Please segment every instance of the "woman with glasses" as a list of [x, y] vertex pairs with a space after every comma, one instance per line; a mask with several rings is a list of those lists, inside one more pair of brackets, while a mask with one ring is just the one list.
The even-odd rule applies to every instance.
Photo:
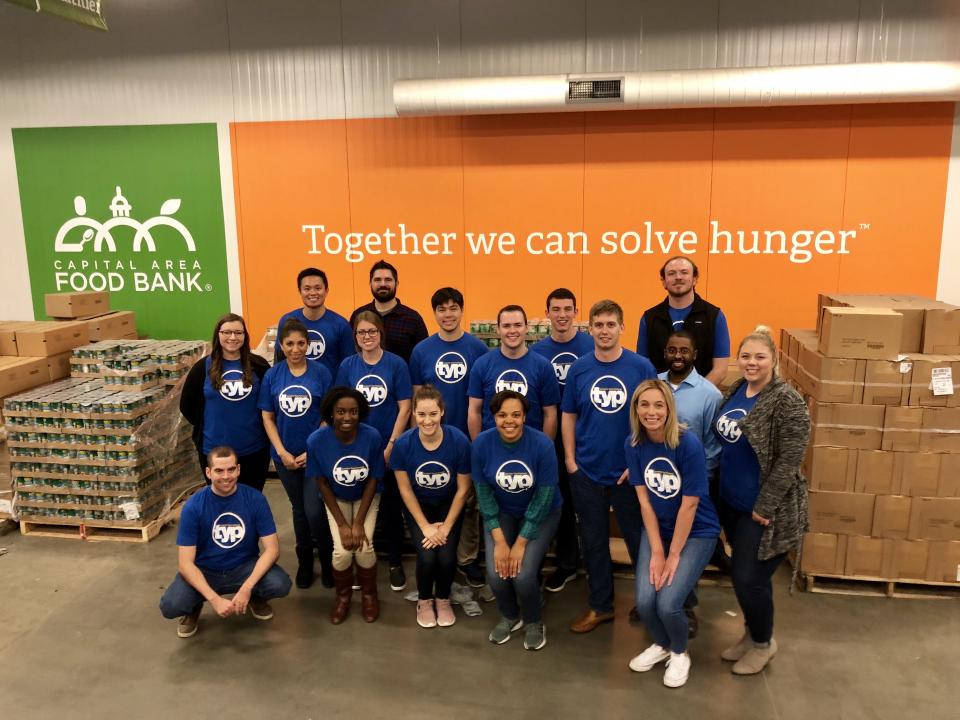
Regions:
[[[412, 388], [408, 366], [399, 356], [384, 350], [384, 326], [380, 317], [372, 311], [362, 311], [355, 316], [353, 325], [358, 354], [342, 360], [334, 384], [355, 388], [364, 396], [370, 407], [369, 417], [366, 422], [378, 430], [382, 439], [382, 452], [384, 460], [388, 462], [395, 442], [407, 427], [410, 415]], [[397, 592], [405, 588], [405, 577], [401, 562], [404, 531], [401, 500], [394, 473], [388, 469], [383, 476], [381, 501], [379, 516], [389, 560], [391, 588]]]
[[251, 352], [249, 338], [243, 317], [229, 312], [217, 321], [213, 334], [210, 354], [195, 364], [187, 375], [180, 400], [180, 411], [193, 426], [193, 439], [198, 451], [201, 473], [206, 466], [206, 454], [217, 446], [229, 446], [236, 452], [240, 469], [239, 482], [262, 492], [270, 459], [269, 444], [258, 403], [261, 383], [269, 367], [267, 361]]

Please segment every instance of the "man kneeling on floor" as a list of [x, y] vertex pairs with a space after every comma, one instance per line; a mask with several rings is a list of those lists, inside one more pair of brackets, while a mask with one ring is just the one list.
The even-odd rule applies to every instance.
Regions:
[[[162, 615], [169, 619], [179, 618], [178, 635], [185, 639], [195, 635], [204, 600], [208, 600], [220, 618], [245, 614], [249, 606], [252, 615], [259, 620], [269, 620], [274, 616], [268, 600], [286, 596], [291, 588], [291, 578], [276, 562], [279, 555], [279, 543], [275, 523], [269, 506], [262, 493], [238, 483], [240, 469], [235, 451], [231, 447], [219, 446], [208, 453], [205, 474], [211, 484], [190, 497], [182, 510], [178, 532], [178, 573], [159, 602]], [[259, 542], [263, 543], [263, 553], [259, 554]]]

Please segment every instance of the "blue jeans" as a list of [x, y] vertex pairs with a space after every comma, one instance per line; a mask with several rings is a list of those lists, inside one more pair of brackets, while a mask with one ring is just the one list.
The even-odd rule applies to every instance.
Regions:
[[275, 463], [276, 470], [291, 503], [294, 533], [297, 547], [302, 548], [318, 547], [321, 559], [330, 557], [333, 547], [331, 534], [317, 485], [310, 479], [305, 477], [305, 469], [289, 470], [280, 463]]
[[642, 521], [639, 503], [634, 487], [627, 482], [620, 485], [600, 485], [590, 480], [580, 469], [570, 476], [570, 488], [579, 522], [582, 555], [588, 576], [588, 606], [598, 613], [612, 612], [614, 595], [612, 564], [609, 548], [609, 508], [613, 508], [632, 563], [635, 568], [642, 529]]
[[688, 620], [684, 610], [684, 601], [695, 586], [712, 556], [716, 543], [716, 538], [688, 538], [681, 552], [679, 564], [670, 585], [665, 585], [657, 592], [649, 578], [649, 568], [651, 557], [651, 546], [645, 530], [642, 536], [636, 570], [636, 608], [655, 643], [676, 653], [686, 652], [688, 641]]
[[[424, 536], [409, 510], [403, 508], [411, 538], [417, 552], [416, 573], [418, 596], [421, 600], [433, 598], [449, 599], [457, 564], [457, 552], [463, 519], [463, 512], [458, 516], [445, 545], [435, 548], [425, 549], [422, 544]], [[420, 508], [429, 523], [444, 522], [452, 504], [451, 499], [434, 504], [424, 502], [420, 503]]]
[[[201, 607], [205, 598], [178, 573], [174, 580], [164, 593], [160, 601], [160, 611], [165, 618], [172, 619], [193, 613]], [[255, 559], [227, 571], [201, 570], [205, 579], [214, 591], [219, 595], [235, 593], [250, 575], [256, 563]], [[258, 601], [266, 601], [287, 596], [291, 588], [291, 579], [279, 565], [275, 563], [253, 588], [251, 598]]]
[[[494, 558], [495, 543], [489, 530], [485, 530], [486, 566], [486, 578], [496, 598], [498, 609], [502, 616], [511, 620], [521, 617], [525, 624], [542, 622], [542, 608], [539, 573], [543, 558], [556, 532], [562, 511], [558, 508], [549, 513], [543, 520], [536, 538], [527, 543], [519, 572], [516, 578], [503, 579], [496, 573]], [[525, 519], [501, 513], [499, 517], [500, 527], [507, 542], [513, 546]]]

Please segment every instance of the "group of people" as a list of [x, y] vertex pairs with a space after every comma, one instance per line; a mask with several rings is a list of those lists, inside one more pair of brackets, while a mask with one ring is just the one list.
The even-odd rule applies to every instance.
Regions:
[[[303, 305], [279, 319], [274, 366], [252, 353], [243, 317], [228, 313], [215, 326], [210, 354], [193, 367], [182, 390], [181, 411], [192, 427], [207, 486], [184, 505], [178, 534], [179, 573], [160, 601], [164, 617], [179, 618], [178, 635], [194, 635], [204, 599], [222, 616], [250, 611], [258, 620], [273, 617], [269, 601], [289, 593], [292, 581], [279, 567], [276, 527], [262, 492], [271, 457], [291, 503], [300, 589], [314, 583], [314, 551], [319, 556], [321, 583], [336, 590], [329, 618], [336, 625], [348, 618], [354, 589], [361, 590], [361, 616], [370, 623], [379, 617], [374, 533], [383, 542], [393, 591], [407, 586], [402, 560], [405, 524], [416, 550], [417, 624], [426, 628], [455, 624], [450, 591], [458, 566], [473, 586], [490, 585], [500, 616], [488, 639], [501, 645], [522, 629], [525, 648], [539, 651], [546, 643], [541, 591], [560, 592], [585, 567], [588, 606], [568, 627], [582, 634], [614, 619], [614, 582], [609, 540], [611, 507], [636, 571], [635, 617], [648, 628], [652, 644], [628, 663], [641, 673], [666, 660], [665, 685], [679, 688], [689, 676], [688, 639], [696, 634], [696, 583], [712, 557], [727, 560], [745, 623], [743, 638], [722, 653], [736, 674], [758, 674], [774, 655], [772, 575], [788, 552], [799, 545], [806, 522], [806, 483], [799, 470], [810, 430], [805, 402], [776, 372], [776, 350], [769, 331], [761, 326], [737, 346], [740, 377], [723, 395], [716, 387], [726, 374], [731, 346], [723, 312], [697, 295], [698, 268], [688, 257], [674, 257], [659, 272], [668, 297], [641, 317], [637, 353], [622, 346], [624, 310], [613, 300], [596, 301], [588, 312], [589, 335], [576, 330], [577, 299], [569, 289], [555, 289], [545, 300], [551, 335], [527, 347], [527, 312], [519, 305], [505, 305], [497, 315], [498, 347], [491, 350], [463, 330], [464, 297], [455, 288], [440, 288], [430, 299], [439, 330], [429, 337], [422, 317], [397, 299], [398, 271], [384, 260], [370, 268], [372, 302], [355, 310], [349, 321], [326, 306], [329, 283], [321, 269], [307, 268], [296, 278]], [[552, 543], [557, 566], [541, 585], [541, 572]], [[733, 551], [726, 559], [720, 529]], [[486, 573], [478, 561], [482, 537]]]

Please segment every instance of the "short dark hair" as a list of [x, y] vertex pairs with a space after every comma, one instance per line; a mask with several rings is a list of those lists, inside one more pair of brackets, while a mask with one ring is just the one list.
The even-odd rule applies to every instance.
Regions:
[[304, 338], [308, 338], [308, 329], [301, 321], [296, 318], [290, 318], [284, 322], [279, 332], [277, 341], [282, 343], [285, 338], [294, 333], [298, 333], [303, 334]]
[[387, 270], [391, 272], [395, 281], [398, 282], [398, 273], [395, 267], [385, 260], [379, 260], [371, 266], [369, 273], [369, 280], [372, 280], [374, 273], [379, 270]]
[[508, 312], [519, 312], [523, 315], [524, 323], [528, 323], [527, 315], [523, 307], [516, 304], [511, 304], [503, 307], [498, 311], [497, 318], [497, 324], [500, 325], [502, 314]]
[[566, 288], [557, 288], [548, 294], [546, 301], [546, 308], [549, 312], [550, 303], [552, 299], [565, 300], [572, 300], [576, 310], [577, 305], [577, 301], [576, 297], [572, 291]]
[[668, 344], [672, 338], [678, 338], [687, 339], [691, 344], [693, 350], [697, 351], [697, 342], [694, 335], [689, 331], [685, 329], [679, 329], [671, 332], [667, 339]]
[[488, 406], [493, 415], [499, 412], [504, 402], [510, 399], [514, 399], [519, 400], [523, 409], [525, 415], [529, 413], [530, 404], [528, 399], [522, 394], [513, 390], [504, 390], [496, 393], [491, 397]]
[[464, 299], [462, 293], [457, 289], [450, 287], [444, 287], [437, 290], [431, 297], [431, 307], [435, 310], [441, 305], [445, 304], [452, 301], [464, 310]]
[[329, 289], [329, 285], [327, 277], [324, 271], [314, 267], [309, 267], [299, 271], [297, 278], [297, 284], [298, 290], [300, 289], [304, 278], [312, 276], [316, 276], [321, 278], [326, 289]]
[[232, 457], [236, 460], [238, 460], [238, 456], [236, 452], [232, 447], [224, 445], [213, 447], [213, 449], [206, 455], [206, 467], [212, 469], [212, 460], [220, 458], [227, 458]]
[[693, 277], [698, 278], [699, 271], [697, 266], [691, 258], [685, 255], [678, 255], [670, 258], [664, 262], [660, 269], [659, 273], [661, 280], [665, 279], [665, 269], [668, 264], [676, 260], [684, 260], [690, 263], [692, 269]]
[[369, 404], [364, 395], [359, 391], [352, 387], [340, 385], [330, 389], [324, 397], [321, 404], [321, 417], [328, 425], [332, 425], [333, 421], [333, 413], [335, 404], [340, 400], [346, 398], [353, 398], [358, 403], [358, 418], [361, 423], [368, 417], [370, 409]]

